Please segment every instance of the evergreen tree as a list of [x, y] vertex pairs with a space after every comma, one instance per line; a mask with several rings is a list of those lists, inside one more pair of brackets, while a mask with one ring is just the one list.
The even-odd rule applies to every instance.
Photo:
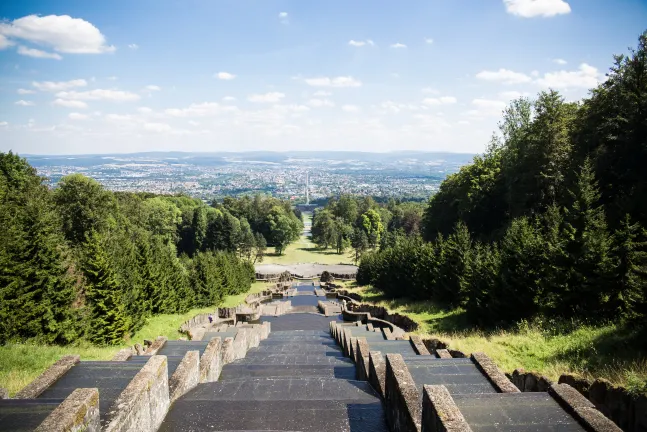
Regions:
[[434, 288], [433, 297], [438, 302], [452, 306], [457, 306], [463, 304], [466, 299], [471, 272], [472, 248], [472, 243], [468, 229], [464, 223], [460, 222], [455, 225], [454, 232], [444, 241], [437, 242], [439, 249], [438, 254], [439, 258], [438, 275], [435, 279], [436, 283]]
[[91, 313], [91, 320], [87, 329], [88, 337], [94, 343], [111, 345], [120, 343], [129, 332], [130, 325], [122, 300], [121, 292], [115, 276], [103, 247], [100, 235], [93, 230], [88, 236], [85, 247], [85, 254], [82, 267], [86, 282], [86, 297]]

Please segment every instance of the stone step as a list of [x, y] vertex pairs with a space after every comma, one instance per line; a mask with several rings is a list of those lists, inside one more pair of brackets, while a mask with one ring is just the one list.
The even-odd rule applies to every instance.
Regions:
[[202, 339], [204, 341], [209, 341], [214, 337], [220, 337], [223, 342], [225, 338], [230, 337], [234, 338], [239, 330], [236, 328], [232, 328], [225, 331], [220, 332], [216, 332], [210, 331], [205, 333]]
[[248, 356], [243, 359], [239, 360], [240, 364], [256, 364], [279, 365], [338, 365], [353, 364], [352, 360], [339, 356], [323, 356], [319, 354], [305, 355], [283, 354], [260, 354], [255, 356]]
[[262, 341], [261, 346], [270, 346], [293, 345], [312, 345], [333, 346], [337, 346], [336, 342], [332, 339], [328, 339], [318, 338], [314, 339], [310, 338], [304, 339], [295, 339], [284, 338], [280, 339], [267, 339]]
[[214, 382], [202, 384], [186, 394], [183, 400], [188, 402], [201, 400], [216, 401], [321, 401], [326, 400], [359, 404], [379, 402], [379, 398], [367, 381], [355, 381], [321, 377], [281, 377], [279, 378], [252, 378]]
[[276, 353], [296, 353], [294, 354], [303, 353], [320, 353], [333, 352], [341, 354], [341, 350], [337, 346], [318, 344], [284, 344], [282, 345], [261, 345], [257, 348], [253, 348], [248, 351], [248, 355], [251, 352]]
[[[171, 377], [181, 362], [184, 357], [185, 353], [184, 354], [175, 356], [167, 355], [168, 373], [169, 378]], [[133, 356], [129, 361], [133, 362], [144, 363], [145, 364], [150, 358], [150, 356]]]
[[63, 402], [64, 398], [58, 398], [54, 399], [0, 399], [0, 432], [26, 432], [35, 430], [50, 413]]
[[196, 350], [200, 352], [200, 356], [203, 353], [208, 343], [209, 343], [207, 339], [202, 341], [167, 341], [161, 349], [157, 353], [158, 355], [177, 356], [182, 356], [186, 354], [186, 352]]
[[400, 354], [406, 356], [417, 355], [413, 348], [410, 341], [403, 340], [405, 341], [400, 340], [390, 341], [385, 340], [376, 342], [374, 341], [368, 341], [369, 351], [380, 351], [383, 355], [390, 354]]
[[296, 365], [238, 364], [235, 362], [224, 367], [219, 379], [220, 381], [233, 379], [265, 377], [324, 377], [351, 380], [355, 380], [355, 367], [351, 364], [347, 364], [334, 366], [328, 365]]
[[[498, 392], [470, 359], [445, 359], [431, 358], [424, 361], [412, 360], [409, 356], [405, 361], [405, 363], [421, 395], [422, 395], [423, 385], [444, 385], [452, 395], [459, 394], [496, 393]], [[458, 362], [454, 360], [467, 360], [467, 362]], [[418, 356], [421, 357], [432, 357], [430, 356]]]
[[535, 432], [570, 431], [584, 431], [583, 427], [570, 415], [562, 409], [556, 401], [547, 393], [497, 393], [489, 394], [451, 395], [473, 432], [508, 431], [531, 431]]
[[284, 402], [286, 401], [247, 401], [243, 402], [221, 401], [191, 401], [179, 400], [172, 407], [170, 412], [159, 430], [161, 432], [185, 432], [201, 430], [218, 431], [290, 431], [313, 432], [336, 431], [359, 431], [388, 432], [384, 419], [384, 414], [379, 399], [369, 403], [347, 403], [336, 401], [313, 401], [309, 400]]

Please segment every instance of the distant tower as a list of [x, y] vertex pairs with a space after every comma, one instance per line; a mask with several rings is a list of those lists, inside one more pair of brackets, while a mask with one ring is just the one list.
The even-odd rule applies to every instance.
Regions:
[[309, 174], [310, 173], [306, 172], [305, 192], [306, 198], [306, 204], [309, 204]]

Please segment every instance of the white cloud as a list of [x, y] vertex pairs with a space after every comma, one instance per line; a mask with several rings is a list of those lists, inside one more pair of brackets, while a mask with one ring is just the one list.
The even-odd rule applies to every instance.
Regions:
[[313, 94], [314, 96], [321, 97], [331, 96], [332, 94], [332, 93], [327, 91], [321, 90], [314, 92]]
[[328, 99], [321, 99], [313, 98], [308, 101], [307, 104], [308, 105], [314, 108], [325, 107], [333, 107], [335, 106], [334, 102]]
[[88, 106], [85, 102], [77, 100], [56, 99], [52, 104], [54, 105], [61, 106], [69, 108], [85, 109], [89, 107]]
[[145, 123], [143, 126], [145, 130], [158, 133], [170, 132], [172, 130], [171, 126], [165, 123]]
[[8, 39], [2, 34], [0, 34], [0, 50], [3, 50], [13, 45], [14, 45], [14, 43]]
[[552, 60], [554, 61], [553, 62], [560, 65], [566, 65], [567, 63], [567, 61], [563, 59], [557, 58]]
[[416, 111], [420, 108], [418, 106], [410, 104], [399, 103], [392, 101], [388, 100], [381, 103], [376, 107], [383, 113], [398, 113], [405, 110], [410, 111]]
[[261, 103], [276, 103], [281, 101], [285, 96], [285, 94], [278, 92], [269, 92], [264, 94], [254, 94], [249, 96], [248, 99], [250, 102]]
[[195, 103], [186, 108], [180, 109], [167, 109], [163, 112], [170, 117], [201, 117], [217, 115], [223, 113], [238, 111], [238, 108], [234, 106], [224, 106], [214, 102], [206, 102], [202, 103]]
[[113, 122], [129, 122], [133, 120], [133, 116], [129, 115], [111, 114], [107, 114], [105, 117], [106, 120]]
[[426, 98], [423, 100], [423, 104], [428, 105], [434, 106], [441, 105], [454, 104], [458, 101], [455, 97], [451, 96], [442, 96], [444, 97], [434, 98]]
[[226, 72], [220, 72], [216, 74], [213, 76], [221, 80], [231, 80], [235, 79], [236, 75]]
[[156, 85], [147, 85], [145, 88], [145, 90], [150, 91], [160, 91], [161, 89], [162, 88]]
[[20, 55], [27, 56], [35, 58], [39, 58], [52, 59], [61, 60], [63, 57], [56, 53], [51, 53], [44, 51], [36, 49], [26, 47], [22, 45], [18, 47], [17, 53]]
[[28, 89], [22, 89], [22, 88], [17, 90], [17, 93], [22, 95], [29, 94], [35, 94], [36, 92], [36, 91]]
[[151, 108], [145, 107], [140, 107], [136, 109], [138, 110], [137, 111], [142, 114], [148, 114], [152, 113], [153, 110]]
[[506, 7], [507, 12], [513, 15], [520, 16], [526, 18], [535, 17], [537, 16], [550, 17], [562, 14], [567, 14], [571, 12], [570, 4], [563, 0], [503, 0]]
[[136, 44], [132, 43], [133, 44], [128, 44], [128, 48], [130, 48], [132, 50], [136, 50], [140, 47]]
[[288, 12], [280, 12], [278, 15], [279, 18], [281, 23], [284, 24], [289, 24]]
[[226, 96], [222, 98], [222, 101], [227, 102], [232, 102], [236, 101], [236, 98], [232, 96]]
[[342, 106], [342, 110], [346, 112], [356, 112], [360, 111], [360, 108], [358, 106], [354, 105], [347, 104]]
[[391, 44], [390, 47], [393, 48], [399, 49], [400, 48], [407, 48], [407, 45], [400, 43], [393, 43], [395, 44]]
[[326, 77], [308, 78], [304, 80], [308, 85], [318, 87], [359, 87], [362, 85], [361, 81], [357, 80], [350, 76], [342, 76], [333, 78]]
[[496, 82], [501, 82], [505, 84], [514, 84], [527, 83], [532, 81], [531, 77], [527, 75], [502, 68], [497, 71], [484, 71], [480, 72], [475, 76], [479, 79], [487, 81]]
[[536, 83], [542, 87], [558, 89], [578, 88], [587, 89], [592, 88], [598, 85], [602, 76], [598, 70], [598, 69], [583, 62], [576, 71], [560, 71], [544, 74], [543, 78], [536, 79]]
[[1, 121], [3, 122], [0, 122], [0, 127], [4, 127], [8, 126], [9, 123], [5, 121]]
[[77, 79], [73, 80], [60, 82], [54, 82], [50, 81], [36, 82], [37, 81], [32, 82], [32, 86], [36, 88], [41, 91], [62, 91], [70, 89], [76, 87], [83, 87], [87, 86], [87, 81], [83, 79]]
[[425, 38], [424, 40], [426, 44], [433, 44], [434, 40], [431, 38]]
[[35, 105], [34, 102], [30, 101], [20, 100], [15, 102], [15, 105], [24, 106], [33, 106]]
[[529, 96], [529, 93], [525, 92], [513, 91], [504, 91], [497, 94], [500, 99], [508, 101], [518, 99], [521, 97], [525, 97]]
[[82, 100], [103, 100], [117, 102], [122, 102], [135, 101], [140, 99], [140, 96], [134, 93], [125, 91], [104, 89], [95, 89], [93, 90], [80, 92], [74, 91], [65, 92], [65, 91], [57, 93], [56, 96], [63, 99]]
[[200, 122], [195, 121], [191, 120], [187, 122], [189, 123], [189, 124], [193, 126], [199, 126], [200, 124]]
[[374, 41], [370, 39], [365, 40], [367, 41], [362, 41], [350, 40], [348, 43], [348, 45], [358, 47], [367, 46], [365, 45], [373, 46], [375, 45]]
[[279, 14], [279, 18], [286, 18], [288, 17], [288, 13], [286, 12], [280, 12]]
[[70, 118], [72, 120], [86, 120], [90, 117], [88, 115], [74, 112], [69, 114], [68, 113], [68, 118]]
[[111, 52], [116, 48], [106, 45], [106, 40], [103, 34], [91, 23], [82, 19], [71, 17], [67, 15], [52, 15], [44, 16], [30, 15], [8, 22], [0, 23], [0, 34], [10, 39], [17, 39], [27, 41], [39, 45], [50, 47], [60, 53], [85, 54]]
[[105, 79], [112, 81], [115, 81], [119, 78], [116, 76], [110, 76]]

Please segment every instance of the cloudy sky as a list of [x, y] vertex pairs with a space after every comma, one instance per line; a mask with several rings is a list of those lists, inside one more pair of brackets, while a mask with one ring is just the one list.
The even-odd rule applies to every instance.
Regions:
[[374, 151], [411, 150], [482, 152], [507, 101], [521, 95], [535, 96], [541, 89], [556, 88], [569, 100], [580, 99], [605, 76], [614, 55], [636, 45], [638, 35], [647, 28], [647, 1], [643, 0], [264, 0], [127, 0], [96, 1], [76, 0], [0, 1], [0, 151], [39, 154], [109, 153], [160, 150], [211, 151], [325, 149]]

